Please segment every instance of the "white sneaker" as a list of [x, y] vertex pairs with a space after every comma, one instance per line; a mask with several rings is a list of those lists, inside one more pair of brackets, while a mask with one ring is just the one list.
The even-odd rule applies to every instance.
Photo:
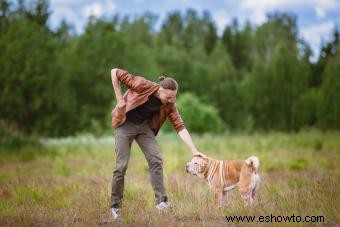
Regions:
[[168, 201], [164, 202], [160, 202], [160, 203], [156, 205], [156, 207], [159, 211], [168, 210], [173, 208], [173, 205]]
[[111, 208], [112, 217], [114, 220], [118, 218], [120, 215], [120, 209], [116, 208]]

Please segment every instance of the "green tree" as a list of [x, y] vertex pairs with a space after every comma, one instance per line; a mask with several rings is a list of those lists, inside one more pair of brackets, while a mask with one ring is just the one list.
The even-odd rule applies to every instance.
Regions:
[[122, 37], [114, 29], [111, 23], [91, 18], [86, 28], [85, 33], [70, 47], [70, 53], [66, 53], [69, 57], [67, 65], [68, 70], [66, 72], [70, 81], [70, 85], [74, 92], [76, 104], [73, 108], [77, 114], [77, 118], [78, 130], [84, 130], [89, 129], [93, 126], [97, 127], [98, 123], [101, 126], [107, 125], [107, 117], [109, 108], [112, 107], [113, 93], [110, 77], [110, 69], [123, 64], [124, 59], [122, 55], [125, 51], [125, 43]]
[[264, 64], [260, 61], [256, 64], [253, 71], [247, 78], [244, 86], [248, 108], [254, 119], [256, 128], [283, 130], [289, 130], [296, 129], [297, 125], [296, 119], [297, 111], [297, 105], [300, 95], [304, 94], [307, 88], [308, 71], [308, 66], [299, 60], [297, 56], [297, 52], [288, 49], [285, 43], [279, 43], [275, 50], [273, 55], [267, 65]]
[[297, 43], [298, 38], [297, 37], [298, 31], [297, 24], [297, 20], [296, 16], [290, 14], [284, 13], [276, 13], [272, 14], [268, 14], [267, 21], [256, 29], [254, 43], [254, 49], [256, 53], [261, 59], [262, 61], [269, 62], [273, 55], [276, 47], [280, 43], [285, 43], [286, 47], [293, 50], [297, 48]]
[[47, 21], [51, 13], [49, 10], [49, 2], [46, 0], [36, 0], [31, 2], [31, 9], [27, 10], [26, 11], [25, 13], [27, 18], [32, 21], [33, 21], [38, 24], [38, 25], [47, 27]]
[[[156, 66], [155, 57], [157, 55], [155, 43], [155, 36], [153, 32], [155, 24], [157, 21], [157, 16], [150, 13], [147, 13], [142, 16], [138, 17], [131, 21], [126, 18], [119, 24], [120, 29], [117, 34], [121, 36], [121, 38], [124, 42], [123, 52], [121, 53], [121, 57], [124, 59], [120, 67], [125, 67], [131, 71], [142, 75], [146, 75], [150, 79], [156, 78], [156, 74], [157, 70]], [[116, 40], [112, 40], [113, 42]]]
[[158, 35], [158, 40], [157, 44], [161, 46], [167, 44], [165, 45], [175, 46], [179, 46], [181, 42], [180, 41], [183, 34], [184, 29], [183, 20], [181, 15], [179, 11], [175, 11], [169, 13], [163, 22], [161, 30]]
[[240, 30], [237, 19], [235, 18], [231, 26], [227, 25], [225, 28], [221, 39], [224, 45], [227, 52], [230, 56], [232, 60], [234, 67], [238, 70], [244, 70], [249, 71], [251, 67], [252, 62], [253, 48], [253, 31], [251, 26], [249, 22], [247, 22], [243, 29], [244, 30]]
[[140, 44], [144, 44], [148, 47], [150, 48], [154, 47], [154, 37], [152, 33], [158, 17], [156, 15], [149, 13], [145, 13], [143, 16], [135, 18], [135, 19], [131, 21], [130, 17], [126, 16], [120, 24], [120, 31], [128, 36], [132, 40]]
[[1, 79], [0, 92], [1, 118], [18, 124], [20, 128], [28, 133], [35, 132], [40, 132], [50, 134], [56, 133], [52, 126], [59, 113], [59, 104], [57, 95], [60, 88], [59, 86], [62, 79], [62, 75], [55, 75], [51, 74], [52, 66], [51, 62], [54, 62], [56, 47], [51, 34], [42, 31], [40, 26], [35, 23], [28, 20], [22, 19], [23, 20], [12, 21], [9, 26], [5, 34], [0, 37], [0, 68], [2, 69], [0, 75]]
[[212, 53], [207, 62], [209, 66], [208, 73], [204, 75], [206, 75], [205, 82], [203, 87], [207, 90], [207, 88], [209, 92], [205, 91], [205, 93], [208, 93], [210, 101], [218, 108], [219, 114], [223, 120], [229, 127], [234, 129], [242, 127], [241, 123], [242, 119], [243, 105], [242, 98], [238, 87], [239, 82], [236, 71], [233, 66], [232, 62], [228, 54], [225, 51], [220, 41], [216, 46]]
[[9, 23], [10, 11], [10, 2], [6, 0], [0, 0], [0, 34], [4, 34], [5, 33], [5, 29], [8, 23]]
[[320, 117], [322, 116], [322, 94], [319, 89], [311, 88], [309, 88], [306, 92], [300, 95], [297, 101], [296, 108], [296, 117], [295, 115], [296, 123], [296, 128], [311, 127], [313, 127], [318, 126]]
[[339, 51], [340, 35], [338, 30], [335, 26], [333, 33], [333, 39], [328, 42], [324, 44], [322, 44], [320, 54], [318, 60], [314, 65], [313, 63], [312, 71], [310, 79], [310, 85], [314, 87], [320, 87], [322, 83], [322, 76], [326, 66], [330, 59]]
[[218, 40], [217, 31], [216, 25], [213, 22], [209, 13], [206, 10], [203, 15], [204, 31], [205, 31], [204, 36], [204, 48], [207, 55], [209, 55], [213, 50]]
[[193, 68], [191, 64], [189, 55], [183, 50], [178, 50], [167, 45], [158, 49], [156, 59], [160, 75], [163, 75], [172, 77], [178, 81], [180, 91], [185, 91], [193, 89], [191, 80], [193, 73]]
[[333, 58], [330, 59], [325, 69], [323, 76], [324, 80], [322, 84], [321, 89], [323, 95], [322, 110], [322, 114], [321, 123], [323, 127], [329, 128], [340, 129], [340, 102], [339, 104], [340, 96], [340, 55], [338, 51]]

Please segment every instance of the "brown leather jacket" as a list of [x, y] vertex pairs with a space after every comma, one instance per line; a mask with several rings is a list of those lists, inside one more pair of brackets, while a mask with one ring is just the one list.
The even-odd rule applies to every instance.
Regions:
[[[125, 122], [126, 118], [126, 113], [131, 110], [144, 103], [148, 100], [148, 97], [159, 89], [159, 85], [140, 76], [134, 76], [130, 74], [126, 71], [121, 69], [117, 69], [116, 74], [119, 81], [126, 85], [128, 89], [123, 97], [126, 101], [126, 105], [120, 108], [117, 106], [113, 109], [111, 113], [112, 119], [112, 127], [117, 128]], [[155, 135], [157, 135], [161, 126], [162, 126], [167, 117], [178, 134], [178, 132], [185, 128], [185, 126], [176, 107], [175, 103], [162, 104], [159, 114], [156, 114], [150, 119], [149, 124]]]

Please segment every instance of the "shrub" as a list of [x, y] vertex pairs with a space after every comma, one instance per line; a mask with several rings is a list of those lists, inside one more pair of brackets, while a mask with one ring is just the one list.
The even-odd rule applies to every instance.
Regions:
[[17, 130], [15, 126], [9, 124], [2, 120], [0, 120], [0, 152], [8, 151], [12, 151], [20, 149], [24, 147], [30, 147], [35, 148], [39, 147], [39, 143], [38, 140], [32, 137], [27, 137]]
[[[216, 108], [210, 105], [204, 103], [200, 101], [198, 97], [190, 93], [184, 93], [180, 95], [180, 96], [176, 104], [178, 109], [187, 129], [191, 132], [199, 133], [214, 132], [219, 132], [224, 129], [223, 122], [219, 116]], [[169, 131], [171, 126], [168, 123], [164, 128], [165, 131]]]

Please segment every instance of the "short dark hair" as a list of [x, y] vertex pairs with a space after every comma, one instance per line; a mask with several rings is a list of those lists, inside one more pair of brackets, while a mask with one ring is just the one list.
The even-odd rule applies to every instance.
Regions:
[[159, 83], [160, 86], [165, 89], [176, 90], [178, 90], [178, 84], [175, 79], [174, 79], [170, 77], [160, 76], [162, 77], [159, 77], [160, 82]]

